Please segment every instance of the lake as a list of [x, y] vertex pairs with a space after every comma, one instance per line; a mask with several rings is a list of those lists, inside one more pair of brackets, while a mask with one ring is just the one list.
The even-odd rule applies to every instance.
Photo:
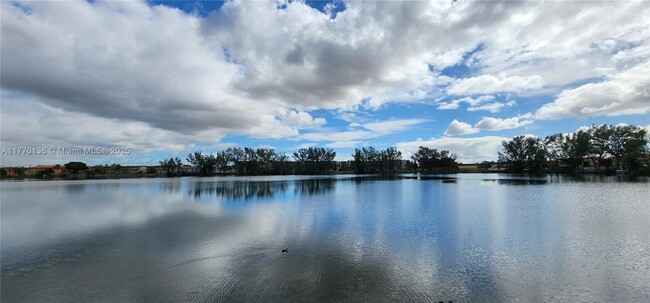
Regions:
[[299, 301], [450, 301], [457, 302], [496, 301], [585, 301], [650, 302], [650, 180], [592, 176], [576, 178], [557, 176], [526, 177], [497, 174], [463, 174], [436, 176], [405, 175], [400, 177], [344, 176], [314, 177], [302, 176], [181, 178], [59, 181], [1, 181], [1, 302], [169, 302], [244, 301], [248, 302]]

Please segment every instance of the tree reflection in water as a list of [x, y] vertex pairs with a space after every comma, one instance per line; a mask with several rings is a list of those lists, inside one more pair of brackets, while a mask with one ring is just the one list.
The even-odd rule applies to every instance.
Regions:
[[497, 182], [498, 184], [507, 185], [539, 185], [546, 184], [548, 181], [544, 179], [526, 179], [524, 178], [520, 179], [516, 179], [512, 178], [514, 179], [483, 179], [484, 182]]
[[199, 199], [209, 197], [221, 198], [227, 200], [246, 200], [267, 198], [271, 198], [277, 195], [286, 194], [292, 186], [295, 195], [307, 195], [311, 196], [335, 189], [335, 179], [307, 179], [309, 180], [281, 181], [228, 181], [206, 182], [196, 182], [188, 193], [195, 199]]
[[181, 184], [179, 180], [170, 179], [170, 181], [168, 182], [161, 182], [159, 186], [162, 191], [168, 193], [178, 193], [181, 189]]
[[338, 180], [332, 179], [309, 179], [305, 180], [299, 180], [294, 183], [294, 191], [295, 195], [306, 195], [310, 196], [325, 193], [323, 192], [332, 191], [335, 187], [335, 183]]

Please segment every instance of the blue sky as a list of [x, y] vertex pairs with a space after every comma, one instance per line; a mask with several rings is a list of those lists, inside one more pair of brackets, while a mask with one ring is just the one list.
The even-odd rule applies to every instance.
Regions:
[[[47, 147], [128, 146], [134, 151], [129, 156], [85, 156], [80, 158], [89, 163], [153, 164], [165, 157], [182, 156], [196, 149], [211, 153], [230, 146], [268, 147], [287, 153], [304, 146], [334, 147], [340, 159], [348, 159], [355, 148], [371, 145], [380, 148], [396, 146], [407, 156], [421, 145], [453, 151], [463, 163], [495, 159], [501, 141], [522, 134], [541, 136], [572, 131], [589, 124], [628, 124], [650, 126], [650, 25], [646, 17], [650, 12], [649, 2], [575, 2], [561, 3], [438, 1], [434, 2], [220, 1], [131, 1], [2, 2], [1, 133], [2, 147], [43, 146]], [[1, 155], [2, 165], [26, 165], [65, 163], [73, 157], [57, 155]]]

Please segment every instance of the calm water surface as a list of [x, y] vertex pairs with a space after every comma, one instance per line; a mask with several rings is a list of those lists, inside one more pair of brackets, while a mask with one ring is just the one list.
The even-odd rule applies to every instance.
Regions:
[[512, 176], [462, 174], [443, 177], [406, 177], [390, 179], [348, 176], [328, 177], [237, 177], [24, 182], [0, 182], [1, 215], [1, 302], [174, 302], [237, 301], [429, 301], [452, 300], [456, 302], [491, 301], [591, 301], [650, 302], [650, 184], [647, 179], [626, 180], [614, 177], [566, 178], [554, 176], [526, 178]]

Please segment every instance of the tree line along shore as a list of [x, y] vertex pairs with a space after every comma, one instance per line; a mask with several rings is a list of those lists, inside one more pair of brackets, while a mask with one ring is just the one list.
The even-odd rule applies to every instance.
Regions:
[[336, 152], [329, 148], [310, 147], [298, 149], [290, 156], [268, 148], [230, 148], [214, 153], [206, 154], [199, 151], [188, 154], [184, 163], [179, 156], [165, 159], [153, 166], [123, 166], [118, 164], [90, 166], [82, 162], [73, 161], [62, 165], [41, 165], [27, 168], [23, 167], [1, 168], [2, 178], [35, 178], [39, 179], [62, 178], [96, 178], [235, 175], [315, 175], [345, 173], [369, 174], [423, 173], [492, 172], [527, 173], [535, 174], [546, 173], [590, 173], [611, 174], [619, 172], [634, 175], [648, 175], [650, 160], [647, 129], [629, 125], [593, 125], [575, 132], [557, 134], [541, 138], [530, 136], [518, 136], [503, 142], [497, 160], [471, 164], [457, 163], [457, 155], [447, 150], [440, 150], [422, 146], [406, 160], [395, 146], [381, 150], [370, 146], [355, 149], [349, 161], [335, 161]]

